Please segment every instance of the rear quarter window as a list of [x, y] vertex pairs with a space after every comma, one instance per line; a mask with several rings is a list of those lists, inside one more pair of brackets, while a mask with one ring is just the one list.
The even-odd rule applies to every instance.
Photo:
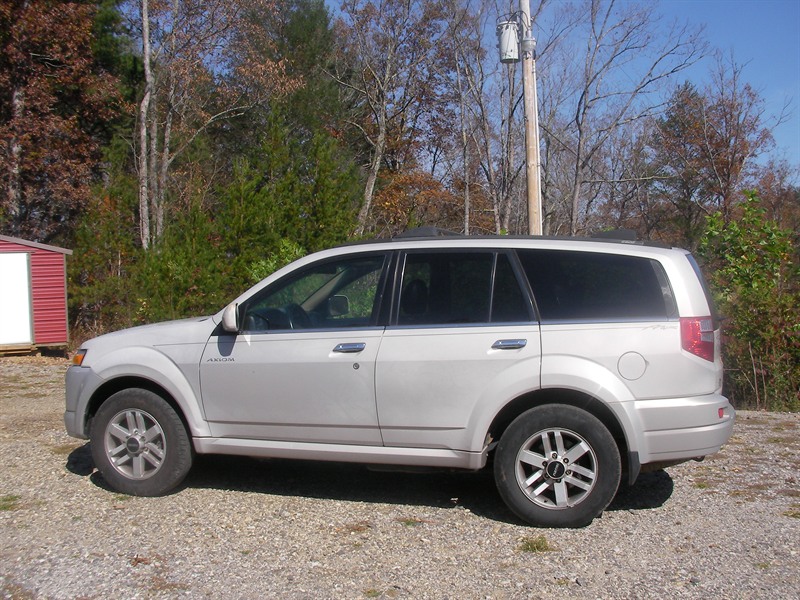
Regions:
[[713, 329], [715, 330], [719, 328], [720, 324], [720, 319], [718, 315], [714, 301], [706, 280], [703, 274], [701, 267], [695, 259], [693, 255], [689, 254], [686, 257], [690, 264], [701, 286], [711, 313], [713, 321]]
[[662, 266], [657, 261], [645, 258], [603, 253], [548, 250], [519, 250], [518, 254], [535, 299], [542, 321], [621, 321], [668, 320], [675, 317], [677, 313], [671, 289]]

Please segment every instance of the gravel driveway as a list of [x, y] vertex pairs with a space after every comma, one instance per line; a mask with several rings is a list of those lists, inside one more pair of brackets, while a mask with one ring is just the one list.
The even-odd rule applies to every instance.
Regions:
[[200, 458], [181, 491], [163, 498], [132, 498], [109, 491], [93, 469], [87, 443], [67, 437], [62, 424], [64, 360], [40, 358], [0, 358], [0, 590], [6, 598], [482, 598], [800, 598], [800, 415], [740, 412], [731, 442], [718, 455], [702, 463], [689, 463], [640, 477], [635, 487], [623, 489], [601, 519], [581, 530], [532, 529], [515, 520], [498, 497], [490, 474], [372, 472], [362, 466], [220, 457]]

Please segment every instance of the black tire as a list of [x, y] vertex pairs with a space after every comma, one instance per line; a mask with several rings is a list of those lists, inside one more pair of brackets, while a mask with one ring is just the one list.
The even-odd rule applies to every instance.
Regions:
[[111, 488], [126, 494], [138, 496], [159, 496], [168, 493], [181, 483], [191, 468], [193, 457], [193, 450], [189, 436], [183, 423], [177, 413], [163, 398], [148, 390], [131, 388], [116, 393], [103, 403], [93, 419], [91, 430], [91, 449], [95, 465]]
[[513, 421], [502, 436], [497, 447], [494, 463], [494, 474], [497, 487], [506, 504], [518, 517], [535, 526], [548, 527], [583, 527], [599, 516], [612, 500], [618, 488], [621, 475], [621, 462], [618, 448], [610, 432], [597, 418], [583, 410], [567, 405], [547, 404], [528, 410]]

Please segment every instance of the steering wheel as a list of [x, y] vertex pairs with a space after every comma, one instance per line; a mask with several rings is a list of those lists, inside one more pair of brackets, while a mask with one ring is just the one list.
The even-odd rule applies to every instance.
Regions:
[[284, 309], [289, 321], [289, 327], [292, 329], [304, 329], [310, 327], [311, 323], [309, 316], [299, 304], [294, 303], [287, 305]]

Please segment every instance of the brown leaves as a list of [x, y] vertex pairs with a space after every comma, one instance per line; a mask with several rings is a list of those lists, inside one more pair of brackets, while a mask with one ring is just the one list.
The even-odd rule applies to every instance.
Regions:
[[0, 29], [8, 32], [1, 38], [0, 59], [0, 175], [2, 183], [0, 207], [7, 222], [6, 230], [17, 236], [46, 241], [63, 232], [88, 196], [94, 167], [99, 159], [99, 144], [93, 133], [96, 125], [113, 114], [119, 103], [114, 78], [98, 70], [92, 60], [92, 30], [93, 8], [90, 4], [31, 2], [3, 2], [0, 11]]
[[444, 185], [429, 174], [418, 170], [393, 175], [387, 184], [376, 194], [374, 210], [374, 215], [376, 232], [379, 237], [390, 237], [421, 224], [459, 230], [463, 219], [463, 205], [461, 199], [446, 189]]

